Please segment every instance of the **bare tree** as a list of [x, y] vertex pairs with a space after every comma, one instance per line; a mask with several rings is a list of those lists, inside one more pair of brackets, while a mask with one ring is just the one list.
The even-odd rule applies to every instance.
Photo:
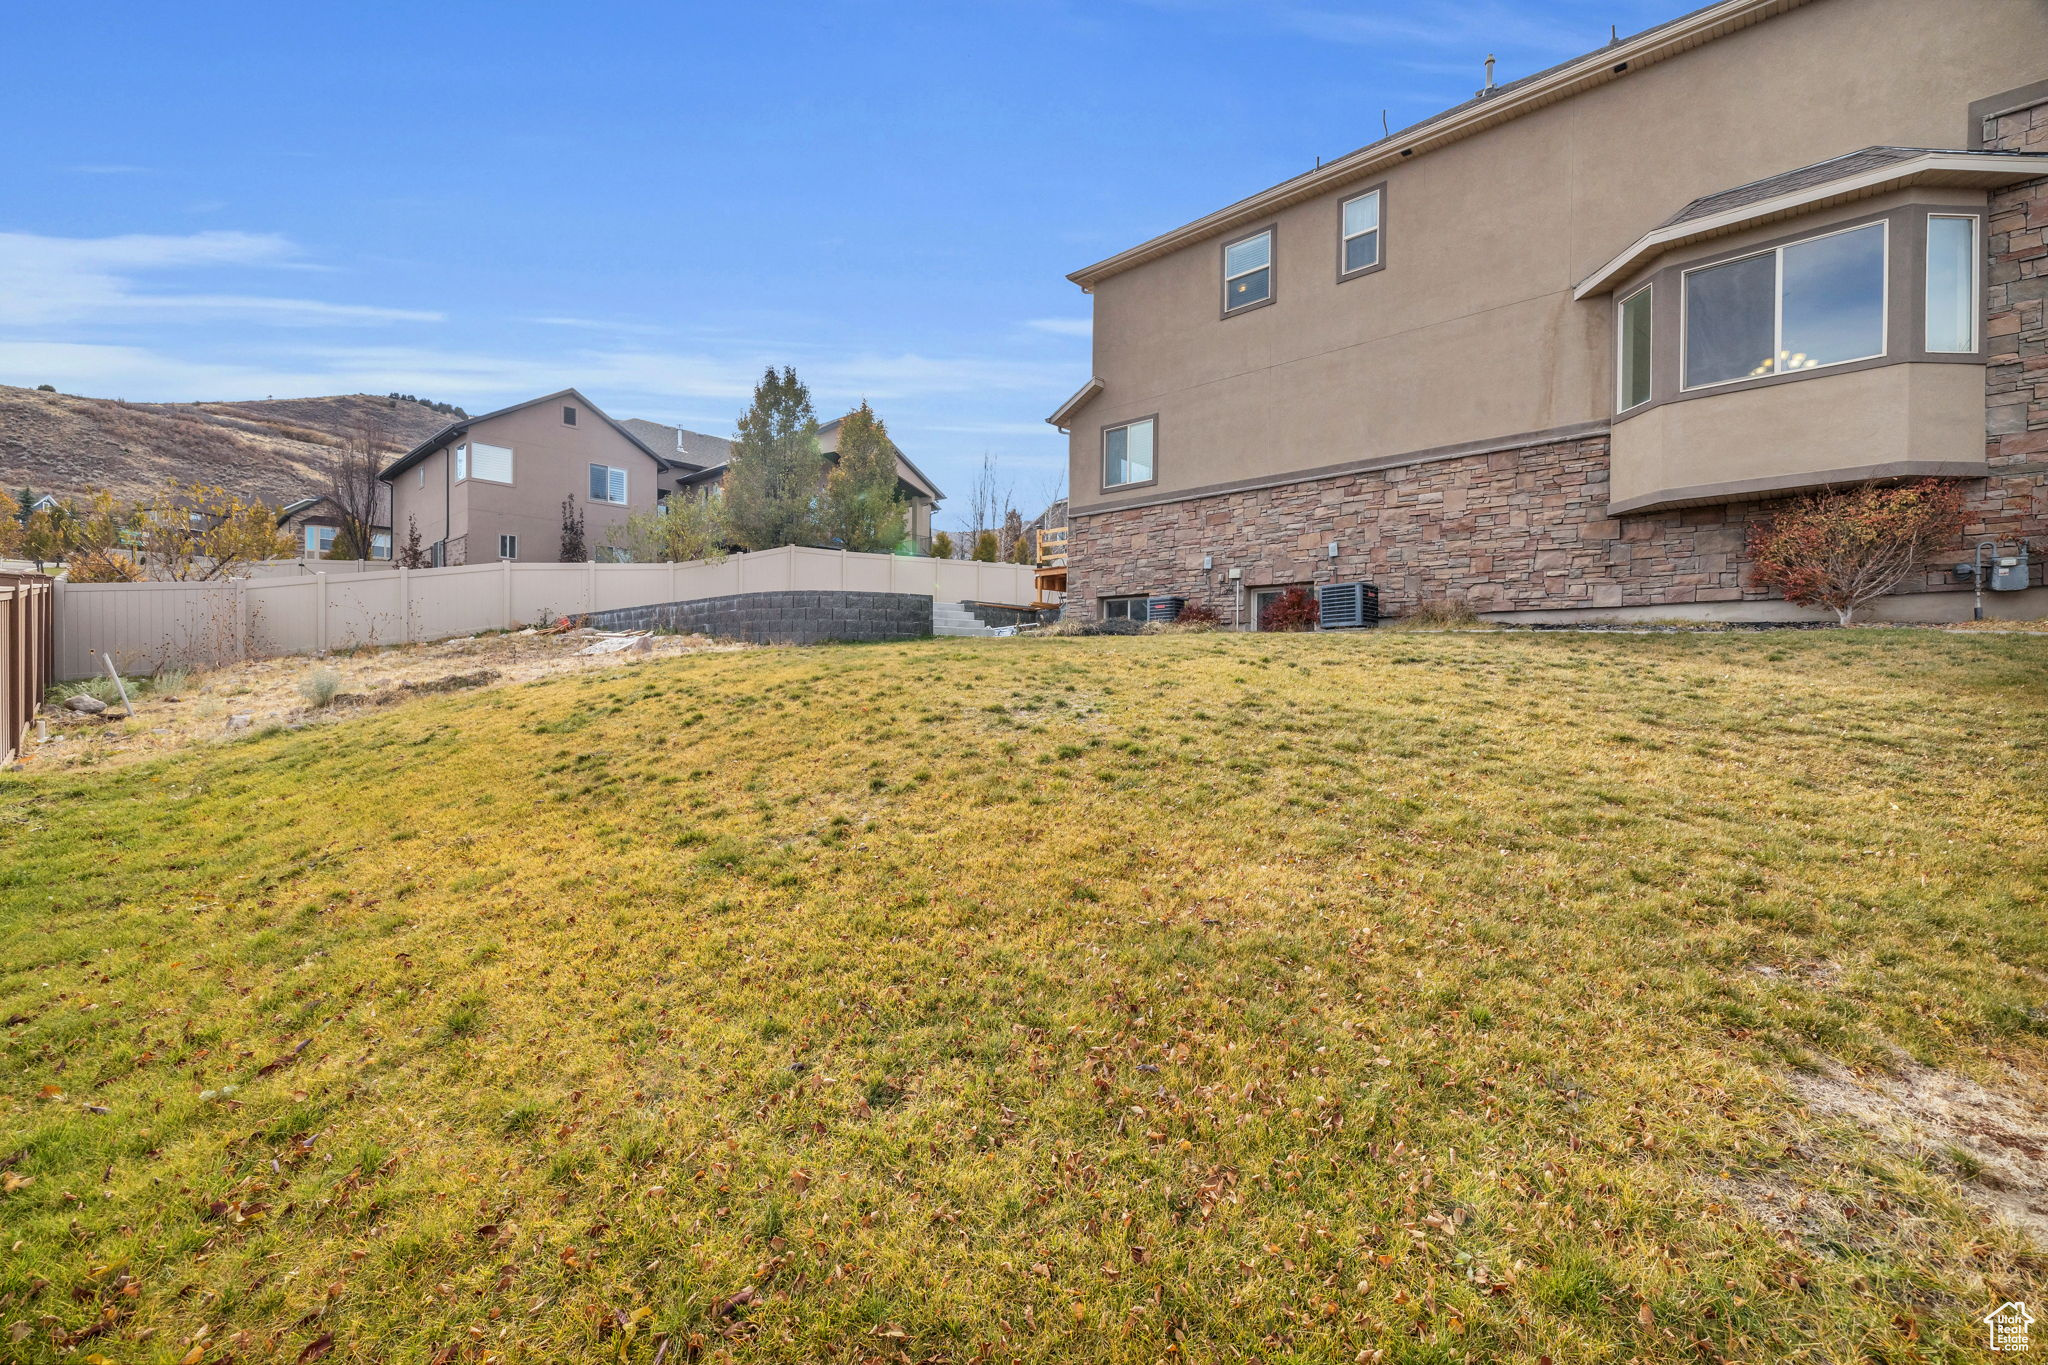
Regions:
[[971, 520], [970, 538], [978, 537], [982, 531], [993, 530], [1002, 522], [1005, 513], [1014, 503], [1014, 491], [1010, 482], [1003, 478], [994, 455], [985, 452], [968, 494], [968, 513]]
[[383, 422], [375, 416], [365, 416], [351, 426], [341, 450], [330, 465], [330, 486], [326, 495], [335, 507], [341, 523], [332, 552], [333, 558], [366, 560], [370, 557], [373, 529], [378, 524], [382, 487], [379, 476], [393, 447]]

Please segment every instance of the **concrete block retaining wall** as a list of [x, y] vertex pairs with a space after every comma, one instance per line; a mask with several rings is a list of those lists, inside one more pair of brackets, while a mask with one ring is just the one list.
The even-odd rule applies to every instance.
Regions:
[[654, 629], [771, 644], [811, 644], [827, 642], [875, 642], [921, 638], [932, 634], [932, 597], [920, 594], [825, 590], [757, 592], [609, 610], [590, 614], [589, 625], [602, 630]]

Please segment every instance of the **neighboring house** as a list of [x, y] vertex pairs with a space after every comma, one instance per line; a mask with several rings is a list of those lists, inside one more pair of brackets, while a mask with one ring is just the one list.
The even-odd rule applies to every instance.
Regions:
[[[933, 512], [945, 494], [891, 441], [896, 459], [898, 491], [908, 505], [906, 540], [920, 553], [930, 547]], [[695, 469], [677, 468], [670, 478], [671, 491], [694, 490], [701, 491], [721, 485], [730, 459], [732, 443], [713, 437], [706, 437], [653, 423], [628, 422], [632, 426], [693, 438], [692, 447], [679, 459], [689, 459], [699, 455], [716, 455], [716, 459]], [[819, 447], [827, 462], [836, 465], [839, 435], [844, 418], [836, 418], [818, 426]], [[717, 442], [722, 451], [700, 443]]]
[[[1297, 584], [1367, 581], [1395, 613], [1427, 599], [1462, 599], [1480, 611], [1757, 615], [1746, 571], [1746, 533], [1794, 492], [1923, 474], [1965, 480], [1972, 522], [1899, 606], [1921, 616], [1967, 614], [1967, 583], [1945, 571], [1981, 538], [2007, 545], [2048, 531], [2048, 387], [2038, 369], [2048, 341], [2041, 296], [2048, 268], [2048, 5], [1995, 0], [1727, 0], [1507, 85], [1069, 276], [1093, 296], [1095, 376], [1049, 420], [1071, 434], [1070, 603], [1082, 616], [1117, 612], [1145, 594], [1181, 594], [1248, 623], [1262, 594]], [[2001, 600], [2008, 614], [2048, 615], [2048, 590]]]
[[415, 523], [435, 565], [486, 563], [504, 559], [556, 562], [560, 557], [565, 497], [583, 519], [586, 550], [594, 558], [608, 558], [607, 538], [630, 514], [655, 508], [670, 461], [572, 388], [452, 423], [411, 449], [379, 475], [392, 491], [392, 531], [402, 546]]
[[[724, 438], [652, 421], [630, 418], [621, 420], [621, 425], [664, 459], [674, 475], [696, 472], [715, 465], [722, 466], [730, 459], [732, 442]], [[664, 481], [664, 491], [673, 490], [676, 481], [673, 477]]]
[[[329, 494], [298, 499], [280, 509], [277, 520], [280, 531], [292, 542], [296, 554], [307, 560], [326, 558], [334, 546], [342, 524], [340, 507]], [[370, 553], [371, 560], [389, 560], [394, 557], [390, 523], [390, 487], [380, 484], [373, 518]]]

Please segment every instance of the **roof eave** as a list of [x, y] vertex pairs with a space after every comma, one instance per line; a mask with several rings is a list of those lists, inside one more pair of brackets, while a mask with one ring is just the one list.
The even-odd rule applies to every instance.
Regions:
[[1045, 419], [1047, 423], [1063, 431], [1067, 429], [1068, 422], [1079, 409], [1104, 389], [1104, 381], [1099, 377], [1093, 377], [1060, 406], [1056, 411]]
[[1083, 290], [1124, 271], [1349, 183], [1368, 178], [1421, 153], [1455, 142], [1617, 78], [1630, 71], [1674, 56], [1807, 3], [1812, 0], [1726, 0], [1582, 56], [1545, 73], [1504, 87], [1488, 98], [1462, 104], [1294, 178], [1066, 276]]
[[2022, 161], [2010, 153], [1952, 152], [1935, 153], [1891, 163], [1842, 179], [1806, 187], [1683, 222], [1665, 225], [1645, 234], [1575, 287], [1573, 298], [1579, 301], [1611, 290], [1646, 263], [1674, 249], [1789, 217], [1922, 184], [1987, 188], [2041, 177], [2048, 169], [2048, 154]]

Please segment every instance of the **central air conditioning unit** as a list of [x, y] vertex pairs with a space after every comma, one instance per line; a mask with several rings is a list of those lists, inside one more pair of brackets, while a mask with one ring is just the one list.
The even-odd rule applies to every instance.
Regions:
[[1185, 597], [1171, 596], [1155, 596], [1147, 599], [1145, 620], [1160, 622], [1172, 622], [1177, 620], [1186, 601]]
[[1379, 601], [1377, 589], [1372, 585], [1354, 582], [1319, 585], [1317, 591], [1319, 613], [1318, 628], [1323, 630], [1365, 628], [1375, 627], [1379, 619]]

